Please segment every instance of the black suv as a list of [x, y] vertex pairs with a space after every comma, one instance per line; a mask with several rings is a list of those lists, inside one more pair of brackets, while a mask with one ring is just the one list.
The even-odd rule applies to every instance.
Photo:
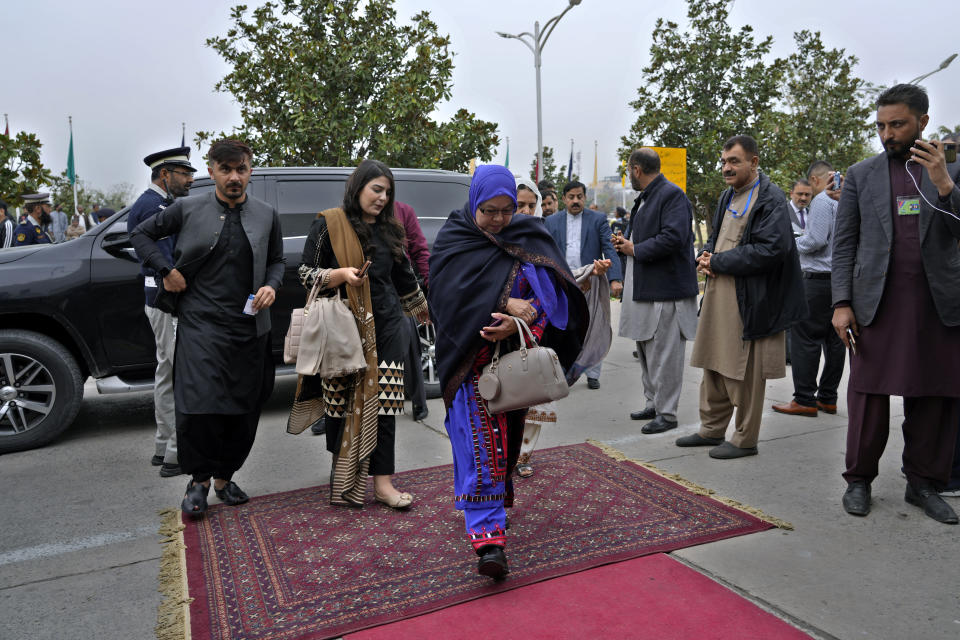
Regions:
[[[143, 292], [138, 263], [127, 236], [126, 208], [75, 240], [63, 244], [20, 247], [0, 250], [0, 453], [36, 447], [51, 441], [72, 423], [79, 409], [86, 377], [95, 377], [99, 393], [119, 393], [152, 389], [155, 360], [154, 338], [143, 311]], [[255, 168], [248, 189], [250, 194], [275, 206], [280, 214], [287, 262], [283, 283], [271, 311], [273, 323], [273, 350], [279, 373], [293, 373], [292, 367], [282, 365], [282, 348], [291, 310], [302, 305], [306, 296], [296, 274], [306, 235], [319, 210], [341, 205], [344, 185], [353, 168]], [[440, 170], [394, 169], [397, 199], [415, 208], [429, 247], [449, 213], [467, 202], [470, 178], [466, 175]], [[440, 396], [433, 354], [433, 331], [431, 326], [420, 326], [424, 374], [428, 397]], [[191, 196], [214, 189], [212, 181], [205, 176], [194, 183]]]

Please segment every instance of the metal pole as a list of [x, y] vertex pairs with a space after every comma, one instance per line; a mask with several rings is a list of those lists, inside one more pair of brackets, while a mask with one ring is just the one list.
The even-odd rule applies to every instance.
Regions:
[[[74, 213], [79, 216], [77, 188], [76, 165], [76, 151], [74, 146], [73, 151], [74, 174], [73, 179], [73, 190], [74, 206], [75, 208]], [[71, 139], [73, 139], [72, 126], [72, 116], [68, 116], [68, 120]], [[86, 225], [84, 225], [85, 229]]]
[[950, 56], [941, 63], [938, 68], [931, 71], [915, 78], [906, 84], [916, 84], [930, 76], [948, 67], [959, 54], [955, 53]]
[[536, 182], [539, 183], [543, 175], [543, 161], [542, 152], [543, 148], [542, 135], [542, 115], [541, 92], [541, 58], [540, 25], [536, 20], [534, 30], [534, 60], [536, 72], [536, 98], [537, 120], [537, 171]]

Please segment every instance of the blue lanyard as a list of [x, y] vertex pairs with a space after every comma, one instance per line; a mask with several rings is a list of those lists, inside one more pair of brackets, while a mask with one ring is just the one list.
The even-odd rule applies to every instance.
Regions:
[[[727, 210], [730, 211], [733, 218], [738, 218], [743, 216], [749, 209], [750, 203], [754, 192], [759, 182], [759, 178], [752, 185], [745, 205], [739, 213], [728, 205]], [[731, 202], [732, 202], [733, 197], [732, 195]]]

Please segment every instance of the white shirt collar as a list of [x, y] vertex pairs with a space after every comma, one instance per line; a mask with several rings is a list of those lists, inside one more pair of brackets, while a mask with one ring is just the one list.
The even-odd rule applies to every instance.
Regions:
[[166, 199], [170, 197], [169, 194], [156, 184], [151, 182], [148, 188], [152, 190], [160, 195]]

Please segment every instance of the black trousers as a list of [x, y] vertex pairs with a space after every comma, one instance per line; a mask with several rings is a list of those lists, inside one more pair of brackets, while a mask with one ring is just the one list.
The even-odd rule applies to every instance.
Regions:
[[[904, 420], [902, 426], [904, 441], [903, 468], [908, 481], [926, 480], [941, 488], [949, 483], [960, 421], [960, 399], [943, 397], [904, 397]], [[890, 429], [890, 396], [862, 393], [848, 389], [847, 396], [849, 413], [846, 457], [846, 470], [843, 475], [847, 481], [860, 480], [871, 482], [878, 474], [878, 464], [887, 442]]]
[[[798, 404], [815, 408], [817, 401], [835, 406], [838, 396], [838, 387], [841, 380], [845, 363], [845, 347], [832, 326], [833, 309], [830, 278], [810, 278], [804, 273], [803, 282], [809, 313], [806, 319], [791, 328], [790, 356], [794, 386], [794, 399]], [[824, 365], [818, 385], [817, 374], [820, 368], [821, 352], [824, 356]]]
[[179, 463], [184, 473], [190, 474], [196, 482], [205, 482], [212, 477], [229, 481], [235, 472], [240, 469], [251, 451], [256, 435], [260, 414], [260, 408], [252, 412], [238, 415], [208, 414], [186, 414], [176, 411], [176, 423]]
[[405, 354], [404, 375], [404, 386], [406, 397], [411, 400], [415, 410], [425, 406], [426, 400], [421, 357], [421, 347], [416, 319], [407, 317], [409, 332], [409, 343]]
[[[377, 442], [374, 450], [371, 455], [369, 470], [369, 475], [391, 475], [395, 473], [395, 448], [396, 416], [379, 415], [377, 427]], [[344, 427], [344, 419], [327, 416], [325, 420], [326, 428], [325, 434], [328, 451], [335, 455], [339, 455]]]

